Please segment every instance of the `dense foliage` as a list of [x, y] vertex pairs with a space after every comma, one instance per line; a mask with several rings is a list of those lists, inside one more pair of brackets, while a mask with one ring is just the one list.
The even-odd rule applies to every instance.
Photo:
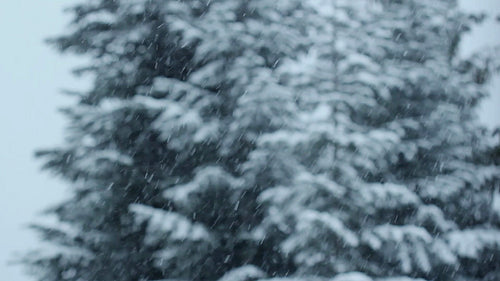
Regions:
[[463, 61], [456, 57], [460, 39], [471, 20], [458, 10], [455, 0], [362, 1], [336, 0], [181, 0], [89, 0], [70, 9], [74, 15], [70, 33], [51, 40], [59, 49], [90, 57], [92, 64], [77, 71], [94, 75], [93, 89], [80, 95], [77, 105], [63, 110], [70, 122], [65, 146], [39, 153], [46, 161], [45, 166], [72, 183], [73, 197], [50, 210], [59, 219], [59, 224], [34, 226], [53, 246], [48, 250], [31, 253], [25, 260], [40, 280], [98, 280], [102, 281], [175, 280], [332, 280], [494, 280], [500, 276], [500, 224], [494, 202], [500, 172], [485, 133], [477, 123], [474, 109], [484, 93], [488, 70], [479, 56]]

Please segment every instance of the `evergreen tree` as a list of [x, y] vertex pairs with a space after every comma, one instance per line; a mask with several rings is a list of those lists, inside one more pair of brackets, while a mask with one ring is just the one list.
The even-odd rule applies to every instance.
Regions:
[[[500, 239], [498, 224], [492, 222], [492, 190], [499, 177], [499, 169], [479, 156], [488, 148], [483, 133], [476, 123], [474, 107], [484, 94], [483, 85], [488, 71], [476, 60], [461, 63], [455, 56], [459, 39], [466, 27], [465, 15], [458, 13], [455, 1], [326, 1], [336, 5], [331, 12], [325, 11], [326, 4], [318, 7], [318, 16], [323, 12], [334, 22], [332, 40], [324, 45], [317, 43], [298, 59], [288, 61], [292, 66], [281, 67], [299, 69], [290, 80], [294, 88], [302, 88], [303, 116], [302, 128], [285, 128], [261, 137], [257, 151], [274, 151], [286, 148], [298, 164], [293, 166], [295, 178], [291, 183], [267, 189], [259, 198], [268, 208], [269, 214], [264, 220], [262, 233], [277, 232], [286, 238], [280, 243], [282, 251], [292, 257], [297, 268], [297, 275], [321, 275], [326, 277], [345, 272], [363, 272], [364, 279], [392, 277], [402, 281], [403, 276], [433, 280], [477, 280], [498, 274], [494, 266], [498, 263]], [[345, 274], [345, 280], [361, 280], [361, 274]], [[331, 81], [320, 75], [337, 74]]]
[[[64, 247], [60, 251], [35, 253], [25, 259], [43, 280], [151, 280], [175, 278], [191, 280], [216, 280], [231, 269], [243, 266], [241, 271], [263, 276], [265, 271], [273, 275], [285, 275], [291, 266], [272, 246], [272, 241], [261, 243], [252, 239], [251, 230], [260, 222], [262, 213], [256, 199], [260, 189], [250, 180], [244, 179], [240, 165], [245, 162], [259, 134], [280, 127], [280, 118], [286, 118], [294, 109], [291, 92], [280, 86], [272, 71], [281, 55], [294, 47], [291, 39], [298, 31], [292, 30], [285, 35], [287, 23], [275, 22], [279, 13], [262, 5], [259, 13], [247, 7], [247, 1], [90, 1], [72, 8], [75, 17], [71, 34], [51, 40], [63, 51], [71, 51], [92, 56], [92, 65], [78, 71], [95, 74], [94, 89], [81, 95], [79, 104], [64, 111], [70, 120], [69, 136], [65, 147], [39, 152], [47, 161], [45, 166], [74, 183], [74, 197], [51, 210], [65, 227], [35, 226], [46, 239]], [[276, 49], [273, 40], [283, 39], [283, 45]]]
[[467, 17], [458, 11], [454, 0], [393, 1], [301, 0], [201, 0], [167, 1], [93, 0], [73, 7], [72, 33], [52, 40], [61, 50], [80, 53], [92, 58], [91, 65], [78, 71], [95, 75], [93, 89], [80, 95], [78, 104], [63, 111], [70, 121], [65, 147], [39, 152], [46, 160], [46, 167], [73, 183], [73, 197], [49, 211], [60, 219], [57, 226], [34, 225], [44, 239], [59, 245], [51, 251], [35, 252], [24, 259], [41, 280], [271, 280], [309, 280], [333, 278], [337, 280], [477, 280], [494, 278], [500, 257], [500, 225], [493, 218], [492, 189], [498, 181], [499, 169], [481, 153], [488, 148], [474, 115], [474, 107], [484, 94], [485, 68], [476, 59], [461, 63], [455, 56], [460, 37], [467, 27]]

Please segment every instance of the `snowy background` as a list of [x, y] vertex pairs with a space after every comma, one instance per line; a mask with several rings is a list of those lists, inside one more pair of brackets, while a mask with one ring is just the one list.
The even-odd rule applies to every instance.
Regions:
[[[31, 279], [23, 274], [20, 268], [6, 265], [16, 256], [16, 252], [23, 252], [37, 245], [37, 240], [34, 234], [26, 229], [29, 222], [38, 219], [37, 215], [40, 211], [63, 198], [65, 193], [64, 185], [49, 174], [40, 172], [40, 163], [34, 160], [33, 153], [37, 148], [51, 147], [62, 142], [64, 121], [56, 109], [72, 101], [60, 93], [61, 89], [84, 89], [90, 82], [84, 79], [75, 79], [69, 71], [82, 62], [72, 57], [59, 55], [52, 49], [44, 44], [43, 39], [62, 32], [69, 17], [62, 13], [63, 8], [71, 4], [70, 1], [44, 1], [26, 0], [22, 1], [5, 1], [0, 10], [0, 33], [3, 39], [0, 48], [0, 92], [2, 98], [0, 104], [0, 144], [1, 150], [0, 159], [0, 280], [18, 281]], [[490, 18], [485, 24], [476, 28], [464, 41], [462, 47], [462, 55], [467, 55], [481, 46], [487, 45], [500, 44], [499, 25]], [[491, 86], [492, 96], [482, 104], [479, 111], [482, 121], [490, 127], [500, 125], [500, 78], [496, 78]], [[496, 15], [500, 14], [500, 0], [461, 0], [462, 7], [474, 11], [488, 11]]]

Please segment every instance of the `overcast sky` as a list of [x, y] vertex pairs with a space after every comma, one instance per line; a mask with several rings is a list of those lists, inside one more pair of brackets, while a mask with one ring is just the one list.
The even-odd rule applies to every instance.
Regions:
[[[461, 56], [467, 56], [482, 46], [491, 46], [500, 44], [500, 23], [495, 21], [495, 17], [500, 14], [500, 0], [459, 0], [461, 6], [470, 11], [478, 12], [485, 11], [494, 15], [488, 19], [480, 26], [476, 26], [468, 36], [466, 36], [462, 42], [461, 49]], [[480, 117], [482, 122], [491, 128], [500, 126], [500, 77], [498, 76], [493, 79], [489, 88], [491, 95], [488, 99], [484, 100], [479, 109]]]
[[68, 56], [61, 56], [43, 43], [44, 38], [61, 33], [68, 19], [61, 11], [70, 1], [11, 0], [2, 2], [0, 9], [0, 34], [2, 38], [0, 46], [0, 190], [0, 280], [11, 281], [23, 281], [34, 280], [23, 275], [19, 267], [6, 266], [7, 261], [17, 252], [23, 252], [36, 246], [37, 241], [34, 233], [26, 229], [28, 222], [37, 220], [36, 214], [64, 197], [64, 186], [47, 172], [40, 172], [40, 161], [34, 161], [33, 154], [36, 148], [50, 147], [62, 142], [64, 121], [61, 115], [57, 113], [57, 108], [72, 101], [59, 93], [65, 88], [82, 88], [86, 83], [71, 76], [70, 69], [78, 63], [75, 59]]
[[[0, 176], [0, 280], [17, 281], [29, 281], [34, 280], [22, 273], [20, 268], [5, 265], [18, 252], [24, 252], [37, 246], [37, 240], [34, 234], [26, 229], [26, 225], [30, 222], [38, 220], [37, 213], [64, 198], [66, 187], [49, 173], [39, 171], [40, 162], [34, 160], [33, 153], [36, 149], [55, 146], [63, 141], [64, 120], [57, 112], [57, 108], [70, 104], [71, 100], [60, 94], [60, 89], [84, 89], [90, 82], [76, 79], [70, 74], [70, 69], [82, 63], [73, 57], [60, 55], [43, 43], [43, 39], [62, 32], [68, 17], [61, 12], [71, 1], [12, 0], [3, 2], [0, 11], [0, 32], [2, 39], [0, 46]], [[490, 21], [482, 27], [474, 29], [474, 33], [466, 38], [461, 54], [468, 54], [480, 45], [500, 43], [499, 28]], [[495, 83], [492, 87], [493, 95], [480, 109], [482, 121], [491, 126], [500, 124], [500, 117], [498, 111], [500, 107], [500, 79], [496, 79]], [[494, 11], [500, 15], [500, 0], [460, 0], [469, 9]]]

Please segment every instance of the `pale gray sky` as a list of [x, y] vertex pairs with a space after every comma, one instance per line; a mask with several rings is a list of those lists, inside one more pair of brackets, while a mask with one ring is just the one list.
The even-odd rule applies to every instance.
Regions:
[[[65, 197], [65, 188], [63, 184], [48, 173], [39, 171], [40, 162], [33, 159], [34, 149], [53, 146], [63, 141], [64, 118], [56, 112], [58, 107], [70, 104], [71, 100], [59, 93], [61, 89], [80, 89], [88, 85], [88, 81], [75, 79], [70, 73], [70, 69], [82, 62], [70, 56], [61, 56], [42, 42], [51, 35], [60, 34], [68, 20], [67, 16], [62, 13], [62, 9], [75, 1], [52, 1], [24, 0], [22, 1], [4, 1], [0, 13], [0, 32], [2, 39], [0, 46], [0, 149], [0, 280], [19, 281], [29, 281], [34, 280], [21, 272], [20, 268], [5, 265], [15, 252], [24, 252], [37, 246], [37, 240], [34, 234], [25, 228], [28, 223], [39, 219], [37, 213]], [[468, 37], [463, 48], [464, 55], [481, 45], [486, 44], [500, 43], [499, 28], [490, 22], [484, 27], [475, 29], [473, 35]], [[500, 108], [500, 79], [497, 78], [492, 98], [481, 107], [481, 119], [490, 125], [500, 123], [500, 117], [497, 109]], [[463, 5], [475, 10], [484, 9], [500, 14], [500, 0], [461, 0]]]
[[2, 38], [0, 46], [0, 165], [0, 280], [19, 281], [33, 280], [23, 275], [19, 267], [6, 266], [7, 261], [17, 252], [22, 252], [34, 247], [37, 242], [35, 235], [25, 228], [27, 224], [35, 220], [37, 213], [63, 198], [63, 185], [49, 174], [40, 172], [40, 162], [33, 159], [34, 150], [43, 147], [50, 147], [63, 141], [62, 129], [65, 121], [57, 111], [58, 107], [69, 103], [69, 99], [59, 93], [61, 88], [81, 88], [85, 83], [71, 77], [70, 70], [77, 62], [75, 58], [61, 56], [42, 42], [46, 37], [61, 33], [68, 19], [60, 10], [71, 1], [49, 1], [23, 0], [21, 1], [3, 1], [0, 10], [0, 34]]
[[[486, 11], [494, 15], [488, 19], [481, 25], [474, 28], [471, 34], [464, 38], [461, 48], [461, 54], [465, 56], [473, 52], [482, 46], [491, 46], [500, 44], [500, 23], [495, 21], [495, 17], [500, 14], [500, 0], [459, 0], [460, 5], [466, 9], [475, 12]], [[480, 118], [487, 126], [491, 128], [496, 126], [500, 126], [500, 76], [496, 76], [489, 87], [491, 95], [489, 99], [484, 100], [479, 109]]]

